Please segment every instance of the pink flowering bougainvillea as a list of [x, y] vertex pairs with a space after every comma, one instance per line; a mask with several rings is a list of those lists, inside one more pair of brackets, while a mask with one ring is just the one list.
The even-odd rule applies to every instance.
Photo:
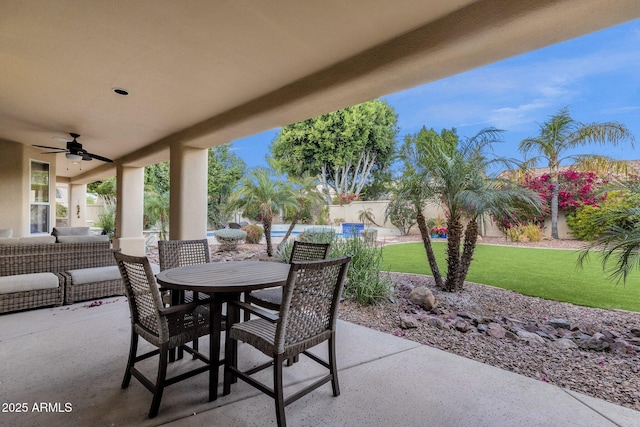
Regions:
[[[572, 211], [576, 208], [585, 205], [597, 206], [602, 197], [597, 197], [595, 190], [605, 182], [592, 172], [582, 172], [569, 169], [559, 173], [558, 180], [559, 189], [558, 196], [558, 206], [560, 211]], [[527, 175], [525, 179], [524, 186], [538, 192], [544, 203], [545, 215], [546, 217], [550, 211], [550, 204], [552, 196], [553, 185], [550, 180], [549, 173], [538, 176]]]
[[[559, 183], [558, 206], [560, 211], [573, 212], [578, 208], [585, 205], [595, 206], [607, 196], [597, 196], [598, 187], [607, 182], [592, 172], [583, 172], [569, 169], [559, 173], [558, 179]], [[532, 223], [542, 224], [546, 218], [550, 217], [552, 192], [553, 188], [550, 175], [546, 173], [538, 176], [527, 174], [521, 185], [538, 193], [542, 202], [542, 212], [537, 213], [525, 208], [515, 212], [515, 217], [503, 218], [495, 218], [500, 229], [507, 230], [514, 226]]]

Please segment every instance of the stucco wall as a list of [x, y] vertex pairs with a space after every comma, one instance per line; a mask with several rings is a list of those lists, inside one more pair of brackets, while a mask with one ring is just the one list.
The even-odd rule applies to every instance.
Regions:
[[[374, 216], [376, 223], [383, 227], [396, 228], [388, 221], [384, 221], [386, 208], [389, 202], [385, 201], [361, 201], [343, 205], [330, 205], [329, 208], [330, 221], [333, 223], [340, 219], [344, 222], [362, 222], [359, 217], [361, 211], [369, 209]], [[427, 219], [439, 217], [444, 218], [443, 212], [434, 204], [426, 206], [424, 214]], [[410, 234], [419, 233], [416, 225], [410, 230]]]

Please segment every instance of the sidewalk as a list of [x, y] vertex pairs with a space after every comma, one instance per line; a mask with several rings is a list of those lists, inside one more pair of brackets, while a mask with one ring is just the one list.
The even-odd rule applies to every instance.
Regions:
[[[157, 419], [149, 420], [147, 415], [152, 395], [135, 379], [126, 391], [120, 388], [129, 345], [129, 314], [125, 297], [102, 300], [104, 305], [88, 308], [90, 302], [0, 316], [0, 419], [0, 425], [23, 426], [151, 426], [160, 425], [183, 426], [275, 426], [274, 401], [240, 381], [232, 387], [232, 393], [213, 402], [207, 402], [207, 375], [201, 375], [166, 388]], [[289, 426], [426, 426], [640, 426], [640, 413], [635, 411], [393, 336], [345, 322], [338, 322], [338, 358], [341, 395], [335, 399], [328, 384], [285, 408]], [[321, 374], [316, 364], [301, 356], [301, 362], [285, 369], [286, 394]], [[241, 345], [239, 350], [241, 367], [254, 364], [263, 357], [248, 346]], [[171, 365], [170, 371], [194, 362], [187, 358]], [[25, 403], [26, 411], [18, 414], [10, 403]], [[156, 358], [145, 364], [145, 372], [154, 372]], [[327, 348], [321, 344], [315, 351], [324, 357]], [[208, 340], [201, 340], [201, 350], [208, 351]], [[262, 372], [263, 378], [269, 378], [269, 372]]]

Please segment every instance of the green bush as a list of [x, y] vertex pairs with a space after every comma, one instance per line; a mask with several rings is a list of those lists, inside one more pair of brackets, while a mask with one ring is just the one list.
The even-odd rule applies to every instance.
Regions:
[[332, 243], [336, 238], [336, 233], [334, 229], [330, 227], [313, 227], [307, 229], [299, 235], [299, 239], [306, 242], [325, 243]]
[[99, 211], [97, 219], [93, 224], [94, 227], [102, 228], [104, 234], [108, 235], [110, 239], [113, 239], [115, 232], [116, 208], [115, 204], [105, 204], [104, 208]]
[[264, 234], [263, 228], [257, 225], [252, 224], [243, 227], [240, 229], [246, 233], [246, 237], [245, 239], [246, 243], [251, 244], [259, 244]]
[[585, 205], [577, 209], [575, 213], [567, 216], [567, 224], [576, 239], [584, 241], [592, 241], [601, 235], [612, 226], [620, 225], [616, 223], [618, 216], [612, 215], [614, 213], [628, 210], [632, 208], [640, 205], [640, 195], [636, 193], [625, 190], [609, 192], [604, 200], [597, 206]]
[[68, 208], [64, 205], [59, 202], [56, 202], [56, 217], [59, 218], [66, 218], [68, 213]]
[[[370, 305], [391, 295], [391, 282], [390, 277], [382, 272], [383, 261], [382, 248], [368, 243], [359, 237], [339, 238], [333, 233], [310, 233], [305, 241], [320, 243], [331, 243], [329, 258], [339, 257], [345, 255], [351, 255], [352, 257], [347, 276], [347, 280], [343, 293], [344, 297], [353, 299], [360, 304]], [[294, 242], [288, 240], [276, 254], [276, 258], [283, 262], [288, 262]]]
[[222, 250], [232, 250], [236, 248], [238, 244], [246, 238], [247, 234], [245, 231], [236, 229], [222, 229], [214, 231], [214, 235]]
[[[400, 231], [401, 235], [407, 235], [412, 227], [416, 224], [415, 213], [415, 209], [413, 205], [409, 200], [399, 197], [394, 197], [389, 203], [385, 212], [385, 219], [387, 219]], [[435, 220], [434, 222], [430, 227], [435, 225]]]

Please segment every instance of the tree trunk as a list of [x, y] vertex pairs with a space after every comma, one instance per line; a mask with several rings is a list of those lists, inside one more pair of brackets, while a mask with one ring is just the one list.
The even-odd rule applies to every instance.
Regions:
[[272, 218], [270, 217], [263, 217], [263, 223], [264, 229], [267, 248], [267, 255], [272, 258], [273, 254], [272, 247], [271, 234]]
[[474, 219], [468, 223], [464, 235], [463, 251], [461, 258], [461, 270], [459, 286], [459, 291], [463, 290], [464, 283], [471, 263], [477, 242], [479, 227], [478, 220]]
[[292, 221], [285, 235], [282, 240], [278, 245], [277, 247], [277, 251], [279, 251], [284, 245], [287, 241], [291, 234], [300, 216], [300, 211], [297, 211], [292, 219]]
[[439, 271], [430, 238], [430, 230], [428, 229], [424, 215], [420, 211], [416, 216], [416, 220], [420, 231], [423, 243], [426, 253], [429, 265], [436, 284], [438, 288], [443, 289], [444, 287], [443, 281]]
[[460, 280], [461, 270], [460, 257], [461, 259], [460, 249], [460, 245], [462, 238], [462, 225], [459, 219], [450, 218], [447, 222], [447, 277], [444, 290], [451, 292], [459, 291], [458, 290]]
[[559, 239], [558, 226], [559, 183], [559, 166], [556, 161], [552, 161], [549, 168], [550, 170], [550, 178], [552, 186], [551, 211], [551, 234], [553, 239]]

